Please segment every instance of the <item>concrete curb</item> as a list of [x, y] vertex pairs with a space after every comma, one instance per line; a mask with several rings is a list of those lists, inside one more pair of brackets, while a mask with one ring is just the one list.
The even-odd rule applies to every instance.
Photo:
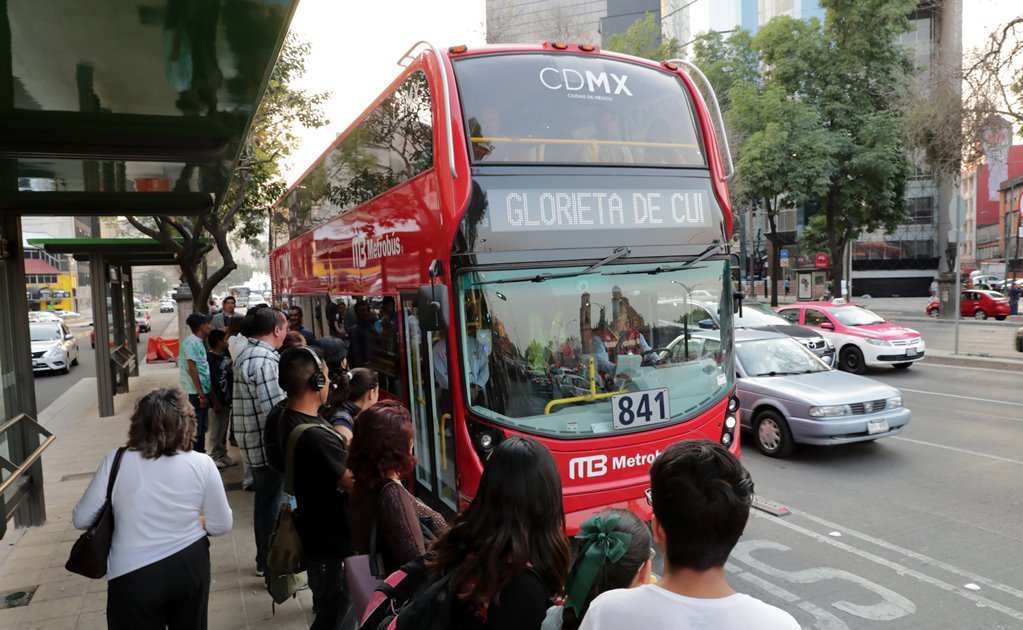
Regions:
[[1023, 374], [1023, 358], [1019, 359], [1012, 358], [974, 355], [962, 353], [956, 354], [945, 352], [936, 352], [928, 350], [926, 356], [920, 361], [927, 364], [989, 369], [1009, 371]]

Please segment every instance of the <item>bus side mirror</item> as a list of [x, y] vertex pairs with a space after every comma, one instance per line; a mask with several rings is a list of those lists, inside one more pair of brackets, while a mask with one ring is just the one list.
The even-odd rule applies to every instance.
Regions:
[[419, 307], [418, 311], [419, 325], [422, 330], [434, 332], [447, 330], [449, 317], [448, 287], [442, 283], [419, 286], [417, 295]]

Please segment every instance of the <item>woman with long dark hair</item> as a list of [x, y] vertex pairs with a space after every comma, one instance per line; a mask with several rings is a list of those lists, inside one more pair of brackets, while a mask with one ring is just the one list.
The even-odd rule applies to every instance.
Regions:
[[565, 605], [550, 607], [540, 630], [578, 630], [590, 603], [595, 597], [608, 590], [639, 586], [649, 581], [653, 556], [651, 532], [638, 516], [628, 510], [607, 509], [591, 517], [582, 523], [579, 534], [575, 537], [576, 551], [565, 589], [566, 598]]
[[458, 597], [451, 625], [459, 630], [482, 628], [518, 630], [539, 628], [553, 597], [562, 592], [569, 566], [569, 548], [564, 535], [565, 520], [560, 478], [553, 456], [542, 444], [532, 438], [514, 437], [502, 442], [492, 453], [486, 465], [475, 497], [469, 507], [456, 517], [450, 529], [433, 545], [427, 564], [435, 578], [450, 576], [451, 589]]
[[376, 515], [377, 552], [382, 555], [385, 570], [390, 573], [425, 553], [427, 539], [435, 536], [447, 526], [443, 517], [412, 496], [401, 483], [412, 477], [416, 459], [413, 454], [414, 429], [409, 410], [396, 401], [383, 401], [361, 412], [355, 425], [348, 458], [348, 467], [354, 477], [354, 486], [350, 492], [349, 513], [353, 549], [358, 554], [368, 554], [373, 519]]
[[[209, 456], [192, 450], [197, 429], [194, 409], [181, 389], [171, 388], [156, 390], [139, 399], [130, 420], [127, 448], [121, 459], [111, 497], [113, 512], [116, 516], [107, 570], [108, 594], [106, 613], [108, 629], [135, 629], [139, 628], [206, 629], [211, 572], [208, 537], [226, 533], [232, 528], [232, 515], [218, 469]], [[107, 455], [72, 513], [75, 527], [85, 530], [94, 524], [105, 501], [110, 473], [118, 448]]]
[[361, 411], [370, 407], [379, 401], [379, 378], [377, 372], [368, 368], [355, 368], [347, 372], [335, 369], [331, 369], [331, 382], [337, 384], [331, 395], [329, 402], [329, 410], [323, 414], [340, 434], [349, 441], [353, 439], [355, 418]]

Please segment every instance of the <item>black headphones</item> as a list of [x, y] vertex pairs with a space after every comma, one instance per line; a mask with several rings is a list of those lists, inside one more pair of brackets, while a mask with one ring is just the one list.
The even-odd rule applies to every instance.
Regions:
[[323, 366], [319, 356], [316, 352], [307, 346], [302, 346], [313, 356], [316, 363], [316, 369], [310, 376], [308, 383], [310, 388], [314, 391], [318, 392], [327, 385], [328, 380], [323, 370]]

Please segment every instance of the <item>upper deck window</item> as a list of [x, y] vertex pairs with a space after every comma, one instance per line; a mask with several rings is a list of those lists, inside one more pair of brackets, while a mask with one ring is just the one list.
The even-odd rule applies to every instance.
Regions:
[[679, 78], [667, 72], [636, 64], [594, 56], [525, 53], [462, 58], [454, 63], [474, 163], [551, 163], [707, 167], [707, 161], [689, 95]]

